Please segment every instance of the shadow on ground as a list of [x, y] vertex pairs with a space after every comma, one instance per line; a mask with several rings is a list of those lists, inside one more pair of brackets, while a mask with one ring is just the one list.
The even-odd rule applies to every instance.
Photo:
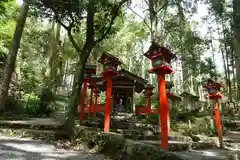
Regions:
[[63, 149], [56, 149], [55, 146], [46, 143], [42, 141], [36, 140], [32, 140], [4, 137], [0, 137], [0, 159], [8, 160], [12, 159], [25, 160], [87, 160], [85, 159], [92, 160], [103, 160], [104, 156], [91, 153], [83, 152], [68, 151]]

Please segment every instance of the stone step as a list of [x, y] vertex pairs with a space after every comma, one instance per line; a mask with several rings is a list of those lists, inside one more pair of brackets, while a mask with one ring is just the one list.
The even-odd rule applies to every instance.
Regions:
[[[132, 130], [128, 129], [110, 129], [111, 132], [117, 133], [121, 134], [124, 138], [136, 140], [158, 140], [160, 139], [160, 135], [159, 134], [155, 135], [142, 135], [145, 133], [141, 131]], [[192, 141], [192, 139], [191, 138], [187, 136], [177, 135], [169, 135], [168, 139], [174, 141]], [[103, 131], [103, 128], [89, 127], [77, 125], [75, 126], [78, 128], [84, 129], [83, 128], [87, 130], [94, 131]]]
[[15, 120], [17, 121], [11, 120], [0, 120], [0, 127], [3, 128], [13, 128], [18, 129], [25, 128], [32, 129], [30, 128], [39, 129], [56, 129], [62, 126], [63, 124], [63, 122], [58, 121], [54, 119], [46, 118], [29, 118], [31, 119], [19, 120]]
[[43, 139], [47, 139], [45, 140], [52, 139], [56, 139], [58, 137], [62, 137], [67, 136], [67, 132], [60, 130], [55, 131], [51, 130], [45, 130], [29, 129], [13, 129], [5, 128], [1, 128], [0, 130], [0, 134], [3, 135], [8, 135], [22, 137], [30, 137], [38, 139], [38, 138]]

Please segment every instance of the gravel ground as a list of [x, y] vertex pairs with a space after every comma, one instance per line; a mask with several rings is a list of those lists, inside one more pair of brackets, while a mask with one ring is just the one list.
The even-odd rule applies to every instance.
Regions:
[[94, 153], [80, 152], [72, 151], [61, 149], [57, 149], [54, 145], [48, 144], [46, 142], [38, 140], [33, 140], [21, 138], [0, 136], [0, 160], [102, 160], [106, 159], [103, 155], [93, 154]]

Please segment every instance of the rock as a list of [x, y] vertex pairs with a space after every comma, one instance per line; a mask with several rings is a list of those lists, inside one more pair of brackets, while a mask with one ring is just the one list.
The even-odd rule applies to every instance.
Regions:
[[193, 142], [199, 142], [201, 140], [199, 136], [195, 135], [192, 135], [190, 136]]
[[121, 152], [122, 151], [124, 146], [125, 140], [122, 136], [116, 133], [110, 133], [112, 132], [106, 133], [101, 133], [103, 132], [99, 133], [98, 133], [95, 140], [94, 140], [97, 146], [98, 150], [100, 153], [104, 153], [104, 155], [112, 157], [119, 156]]
[[156, 160], [160, 159], [165, 160], [184, 160], [183, 158], [171, 152], [167, 152], [163, 150], [158, 147], [148, 145], [138, 142], [130, 140], [127, 140], [124, 145], [124, 149], [122, 153], [121, 159], [123, 160], [127, 159], [136, 160]]
[[191, 144], [191, 148], [194, 150], [201, 150], [210, 149], [217, 148], [217, 147], [216, 143], [206, 142], [194, 142]]
[[146, 136], [153, 136], [154, 134], [151, 130], [147, 130], [143, 132], [143, 135]]
[[109, 156], [115, 158], [117, 157], [118, 160], [126, 160], [124, 159], [133, 160], [140, 160], [138, 159], [145, 160], [156, 160], [160, 159], [165, 160], [184, 160], [187, 158], [183, 158], [177, 155], [170, 152], [167, 152], [157, 147], [150, 145], [142, 144], [144, 143], [124, 139], [121, 135], [114, 133], [99, 133], [96, 138], [96, 144], [100, 153], [104, 153], [104, 155]]
[[174, 141], [180, 141], [187, 142], [192, 141], [191, 137], [178, 135], [169, 135], [168, 139]]

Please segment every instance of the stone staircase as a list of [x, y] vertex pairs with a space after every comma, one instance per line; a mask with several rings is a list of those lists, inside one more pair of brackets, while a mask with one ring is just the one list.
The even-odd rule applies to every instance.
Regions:
[[[124, 138], [136, 141], [142, 143], [155, 146], [160, 146], [161, 140], [160, 142], [159, 128], [158, 126], [144, 123], [141, 123], [141, 119], [137, 119], [131, 114], [122, 113], [118, 113], [118, 114], [113, 117], [112, 116], [110, 131], [116, 133], [121, 134]], [[210, 149], [215, 148], [218, 146], [213, 141], [205, 142], [193, 142], [192, 138], [187, 136], [184, 136], [179, 133], [175, 133], [171, 132], [169, 136], [169, 150], [172, 151], [186, 151], [192, 149], [196, 150], [205, 149]], [[85, 123], [85, 129], [94, 132], [103, 131], [103, 120], [99, 120], [96, 124], [96, 120], [92, 126], [90, 121], [87, 123]], [[79, 125], [76, 127], [84, 127]]]

